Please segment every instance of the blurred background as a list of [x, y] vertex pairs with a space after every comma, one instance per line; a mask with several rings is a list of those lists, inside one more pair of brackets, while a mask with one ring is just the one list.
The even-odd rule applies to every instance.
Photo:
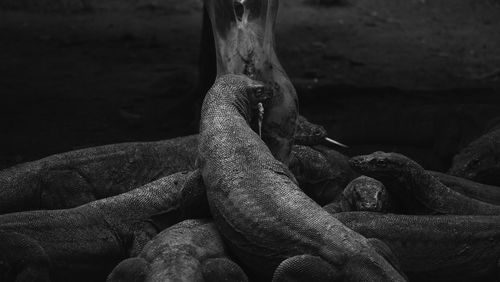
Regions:
[[[452, 157], [464, 146], [500, 123], [500, 1], [496, 0], [336, 0], [282, 0], [277, 25], [277, 52], [281, 62], [298, 91], [301, 113], [311, 121], [325, 126], [332, 138], [349, 145], [350, 149], [339, 149], [343, 154], [354, 155], [380, 150], [401, 152], [415, 159], [428, 169], [443, 170], [449, 168]], [[203, 2], [196, 0], [0, 0], [0, 168], [66, 151], [87, 147], [120, 142], [158, 140], [195, 133], [197, 118], [192, 94], [197, 85], [200, 50], [204, 48], [201, 39]]]

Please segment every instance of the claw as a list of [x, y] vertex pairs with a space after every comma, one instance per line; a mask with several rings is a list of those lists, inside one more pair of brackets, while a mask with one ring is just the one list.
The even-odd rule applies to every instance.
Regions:
[[328, 137], [325, 137], [325, 141], [327, 141], [327, 142], [332, 144], [335, 145], [345, 148], [349, 148], [350, 147], [346, 145], [339, 142]]

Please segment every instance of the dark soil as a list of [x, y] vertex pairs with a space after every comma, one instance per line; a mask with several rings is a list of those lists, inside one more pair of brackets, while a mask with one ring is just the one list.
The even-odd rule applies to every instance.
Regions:
[[[351, 155], [379, 150], [403, 152], [431, 169], [442, 170], [447, 169], [451, 157], [463, 146], [480, 135], [500, 111], [500, 2], [492, 0], [409, 0], [358, 0], [327, 5], [326, 1], [284, 0], [281, 4], [277, 33], [278, 53], [281, 61], [298, 90], [303, 114], [315, 122], [325, 125], [332, 137], [352, 146], [343, 153]], [[161, 1], [162, 5], [144, 1], [89, 1], [52, 5], [39, 2], [0, 0], [0, 70], [1, 116], [0, 168], [61, 152], [84, 147], [120, 142], [155, 140], [193, 133], [194, 112], [179, 101], [196, 86], [201, 26], [201, 5], [199, 1]]]

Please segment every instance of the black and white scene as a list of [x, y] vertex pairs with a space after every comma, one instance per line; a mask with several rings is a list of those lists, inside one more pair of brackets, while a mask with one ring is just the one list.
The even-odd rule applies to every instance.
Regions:
[[0, 282], [453, 282], [500, 282], [500, 0], [23, 0], [0, 0]]

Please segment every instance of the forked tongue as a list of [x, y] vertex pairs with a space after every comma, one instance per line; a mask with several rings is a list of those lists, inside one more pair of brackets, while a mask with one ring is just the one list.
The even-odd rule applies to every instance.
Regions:
[[340, 142], [335, 140], [328, 137], [325, 137], [325, 141], [331, 144], [345, 148], [349, 148], [350, 147]]

